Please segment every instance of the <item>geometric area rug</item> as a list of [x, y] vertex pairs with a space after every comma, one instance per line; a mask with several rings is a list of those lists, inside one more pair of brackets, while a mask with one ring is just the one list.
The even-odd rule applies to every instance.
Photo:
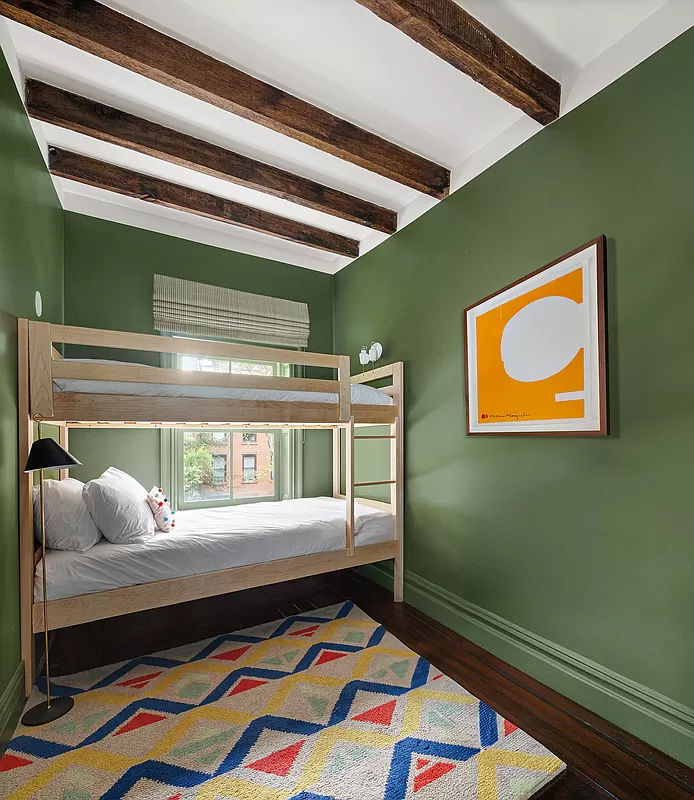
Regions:
[[[39, 728], [18, 727], [0, 764], [0, 798], [28, 800], [291, 800], [527, 800], [565, 767], [559, 759], [405, 646], [353, 604], [349, 602], [133, 660], [57, 679], [53, 694], [74, 696], [76, 706], [67, 716]], [[28, 706], [44, 699], [35, 689]]]

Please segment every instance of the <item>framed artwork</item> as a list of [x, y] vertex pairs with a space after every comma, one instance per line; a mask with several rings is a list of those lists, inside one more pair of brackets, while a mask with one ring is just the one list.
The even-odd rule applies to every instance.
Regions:
[[607, 431], [605, 307], [605, 263], [606, 237], [601, 236], [466, 309], [465, 317], [466, 422], [468, 435], [490, 434], [503, 435], [605, 435]]

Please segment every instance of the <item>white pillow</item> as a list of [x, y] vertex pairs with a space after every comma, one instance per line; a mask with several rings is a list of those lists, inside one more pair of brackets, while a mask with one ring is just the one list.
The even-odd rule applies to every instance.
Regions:
[[103, 534], [110, 542], [118, 544], [130, 544], [144, 541], [155, 533], [155, 520], [147, 500], [147, 490], [128, 474], [110, 466], [99, 478], [88, 482], [84, 487], [83, 492], [84, 501], [94, 521]]
[[[89, 549], [101, 539], [101, 533], [90, 514], [82, 495], [84, 483], [72, 478], [61, 480], [44, 480], [44, 498], [47, 547], [58, 550], [70, 550], [83, 552]], [[39, 486], [33, 488], [34, 528], [37, 539], [41, 540]]]

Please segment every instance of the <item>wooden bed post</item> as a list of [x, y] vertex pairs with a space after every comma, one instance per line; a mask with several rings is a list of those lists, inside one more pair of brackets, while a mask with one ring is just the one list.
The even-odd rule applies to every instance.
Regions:
[[[59, 427], [59, 442], [60, 446], [67, 451], [69, 451], [69, 434], [67, 424], [61, 424]], [[64, 469], [59, 471], [59, 480], [66, 480], [69, 476], [69, 469]]]
[[354, 420], [352, 417], [345, 429], [345, 491], [346, 513], [346, 546], [349, 552], [350, 558], [355, 555], [354, 533], [355, 521], [355, 514], [354, 505], [355, 501], [354, 492]]
[[339, 356], [338, 376], [339, 386], [339, 419], [344, 422], [349, 421], [351, 417], [351, 386], [350, 375], [351, 369], [349, 356]]
[[339, 498], [341, 494], [341, 428], [337, 426], [333, 428], [333, 498]]
[[390, 459], [390, 478], [395, 481], [391, 486], [391, 509], [394, 516], [396, 548], [396, 555], [394, 561], [394, 602], [403, 602], [404, 589], [404, 435], [404, 365], [401, 361], [393, 365], [393, 399], [397, 407], [398, 413], [396, 418], [390, 427], [391, 440]]
[[34, 572], [33, 496], [33, 475], [23, 472], [33, 440], [33, 424], [30, 417], [29, 358], [29, 322], [25, 319], [18, 319], [18, 417], [19, 439], [19, 555], [20, 581], [20, 631], [21, 657], [24, 662], [25, 678], [25, 695], [29, 696], [33, 689], [35, 677], [35, 664], [34, 641], [32, 629], [32, 615]]
[[29, 382], [30, 404], [30, 416], [34, 417], [40, 415], [46, 419], [53, 417], [53, 394], [51, 365], [52, 357], [51, 327], [49, 323], [32, 321], [27, 323], [29, 328], [29, 354], [30, 376]]

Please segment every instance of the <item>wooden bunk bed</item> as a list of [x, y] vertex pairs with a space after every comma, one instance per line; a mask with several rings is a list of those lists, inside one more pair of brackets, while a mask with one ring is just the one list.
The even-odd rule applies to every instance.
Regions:
[[[394, 600], [403, 601], [403, 364], [399, 362], [350, 377], [350, 357], [344, 356], [58, 325], [22, 319], [18, 320], [19, 405], [21, 645], [27, 695], [35, 683], [34, 634], [44, 630], [43, 602], [34, 602], [34, 574], [38, 560], [33, 529], [32, 476], [23, 472], [34, 433], [33, 419], [59, 426], [61, 444], [67, 448], [69, 428], [145, 427], [324, 428], [333, 429], [333, 496], [345, 501], [345, 546], [341, 549], [181, 577], [48, 601], [50, 628], [54, 629], [311, 575], [394, 559]], [[127, 364], [69, 361], [62, 358], [55, 344], [274, 362], [337, 370], [337, 380], [221, 374]], [[54, 391], [53, 379], [61, 379], [288, 391], [335, 393], [339, 402], [220, 399]], [[390, 503], [359, 499], [359, 503], [390, 512], [394, 521], [392, 540], [355, 547], [355, 488], [382, 484], [390, 486]], [[354, 483], [354, 441], [361, 438], [390, 440], [390, 475], [382, 480]], [[352, 404], [351, 384], [374, 382], [393, 399], [390, 405]], [[355, 435], [355, 427], [389, 425], [388, 435]]]

